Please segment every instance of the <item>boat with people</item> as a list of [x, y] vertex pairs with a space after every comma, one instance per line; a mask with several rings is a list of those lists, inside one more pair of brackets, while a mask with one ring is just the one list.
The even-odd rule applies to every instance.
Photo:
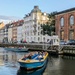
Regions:
[[28, 71], [23, 68], [19, 68], [18, 72], [17, 70], [17, 75], [43, 75], [43, 73], [45, 70], [47, 66], [47, 64], [46, 62], [42, 68], [39, 68], [32, 70], [29, 71], [28, 69]]
[[30, 52], [28, 53], [20, 59], [18, 61], [20, 65], [20, 68], [23, 68], [27, 70], [31, 70], [43, 67], [47, 62], [48, 56], [48, 52]]

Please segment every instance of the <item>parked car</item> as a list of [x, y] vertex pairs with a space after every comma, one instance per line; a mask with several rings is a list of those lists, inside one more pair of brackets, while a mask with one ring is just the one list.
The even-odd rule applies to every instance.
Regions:
[[67, 43], [67, 45], [75, 45], [75, 40], [69, 40]]
[[31, 43], [36, 43], [33, 41], [31, 41]]

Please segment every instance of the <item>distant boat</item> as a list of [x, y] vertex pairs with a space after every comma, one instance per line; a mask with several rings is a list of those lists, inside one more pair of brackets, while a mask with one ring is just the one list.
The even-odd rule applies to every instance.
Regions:
[[16, 52], [25, 52], [29, 50], [26, 48], [16, 48], [12, 47], [14, 48], [9, 47], [11, 48], [5, 47], [7, 48], [3, 48], [6, 50]]
[[31, 52], [27, 54], [20, 59], [18, 61], [20, 65], [20, 67], [26, 69], [26, 70], [30, 70], [40, 68], [44, 66], [45, 64], [46, 62], [47, 64], [48, 52]]

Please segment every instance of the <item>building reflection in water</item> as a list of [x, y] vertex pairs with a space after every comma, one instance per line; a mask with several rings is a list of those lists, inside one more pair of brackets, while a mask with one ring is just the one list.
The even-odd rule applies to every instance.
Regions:
[[18, 55], [14, 52], [11, 52], [7, 51], [3, 50], [5, 51], [0, 51], [0, 64], [1, 62], [4, 63], [6, 65], [10, 66], [14, 66], [15, 67], [18, 59], [17, 56]]

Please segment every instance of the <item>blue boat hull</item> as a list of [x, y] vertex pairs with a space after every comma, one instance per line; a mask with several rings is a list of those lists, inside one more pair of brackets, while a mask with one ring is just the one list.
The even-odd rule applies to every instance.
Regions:
[[47, 59], [49, 58], [47, 58], [43, 61], [35, 62], [31, 63], [27, 63], [19, 62], [20, 63], [20, 67], [22, 67], [28, 70], [38, 68], [45, 66], [43, 65], [47, 63]]
[[35, 74], [40, 75], [42, 75], [47, 66], [47, 62], [46, 62], [43, 67], [34, 69], [29, 71], [28, 69], [28, 71], [25, 69], [20, 67], [17, 73], [19, 75], [37, 75]]

